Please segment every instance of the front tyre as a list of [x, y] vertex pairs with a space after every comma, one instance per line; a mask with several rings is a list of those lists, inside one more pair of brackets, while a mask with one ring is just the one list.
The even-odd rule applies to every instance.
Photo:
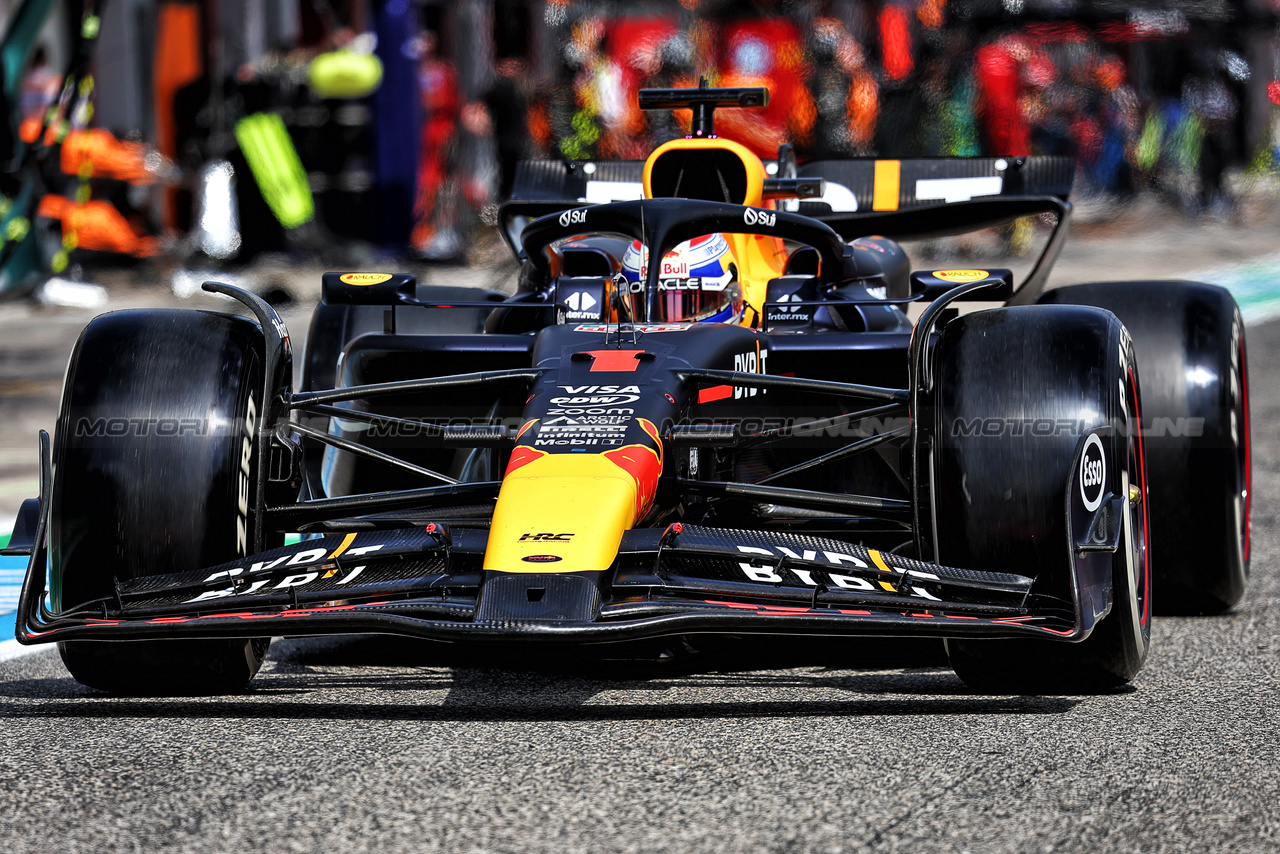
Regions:
[[936, 485], [938, 560], [944, 564], [1022, 573], [1037, 578], [1033, 594], [1055, 596], [1065, 606], [1074, 584], [1065, 497], [1084, 435], [1111, 426], [1099, 435], [1109, 474], [1105, 490], [1125, 498], [1120, 546], [1110, 559], [1111, 607], [1084, 641], [1072, 643], [1029, 637], [1005, 640], [947, 639], [948, 660], [963, 681], [976, 690], [1006, 693], [1094, 692], [1112, 689], [1131, 680], [1143, 666], [1150, 642], [1151, 592], [1142, 436], [1129, 427], [1139, 421], [1140, 393], [1131, 342], [1120, 322], [1108, 312], [1090, 308], [1033, 306], [977, 312], [947, 324], [936, 348]]
[[[240, 317], [189, 310], [118, 311], [95, 318], [81, 335], [70, 359], [56, 431], [50, 522], [51, 595], [54, 612], [99, 610], [113, 595], [115, 581], [188, 570], [234, 560], [250, 550], [257, 521], [253, 504], [258, 464], [255, 433], [262, 411], [264, 338], [256, 325]], [[113, 642], [68, 641], [58, 644], [64, 663], [77, 682], [112, 693], [180, 694], [233, 692], [242, 689], [260, 667], [268, 645], [266, 639], [205, 639]]]

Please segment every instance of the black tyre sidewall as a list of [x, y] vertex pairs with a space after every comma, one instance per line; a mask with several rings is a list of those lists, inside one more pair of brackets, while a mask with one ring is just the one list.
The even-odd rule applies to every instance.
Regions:
[[1132, 336], [1143, 379], [1143, 420], [1150, 495], [1150, 518], [1157, 614], [1219, 614], [1241, 600], [1249, 575], [1250, 478], [1250, 444], [1244, 328], [1239, 309], [1229, 292], [1217, 286], [1190, 282], [1102, 282], [1060, 288], [1041, 295], [1041, 303], [1087, 305], [1105, 308], [1118, 315]]
[[[950, 565], [1034, 575], [1039, 588], [1070, 595], [1072, 574], [1064, 498], [1081, 437], [1098, 427], [1119, 426], [1105, 442], [1115, 490], [1126, 489], [1126, 479], [1140, 484], [1141, 472], [1129, 475], [1130, 444], [1141, 438], [1127, 427], [1140, 396], [1129, 339], [1115, 316], [1093, 308], [1032, 306], [981, 312], [959, 318], [947, 326], [937, 348], [936, 490], [939, 560]], [[1071, 643], [1031, 637], [1004, 640], [947, 639], [948, 659], [964, 681], [975, 689], [1014, 693], [1085, 692], [1111, 689], [1132, 679], [1144, 662], [1150, 640], [1150, 583], [1136, 575], [1133, 553], [1123, 547], [1112, 561], [1113, 607], [1083, 642]], [[1016, 425], [1022, 422], [1022, 435], [969, 436], [975, 418]], [[1072, 425], [1033, 436], [1033, 423]], [[1143, 537], [1134, 520], [1126, 522], [1125, 537]], [[953, 429], [957, 421], [971, 425], [966, 432]]]
[[[204, 311], [119, 311], [94, 319], [78, 341], [69, 365], [56, 432], [50, 524], [51, 593], [56, 612], [113, 594], [114, 581], [192, 569], [232, 560], [252, 550], [257, 453], [252, 435], [262, 418], [263, 340], [260, 329], [243, 318]], [[198, 640], [129, 642], [72, 641], [59, 644], [64, 661], [79, 682], [116, 693], [195, 693], [238, 690], [256, 673], [266, 649], [264, 640]]]

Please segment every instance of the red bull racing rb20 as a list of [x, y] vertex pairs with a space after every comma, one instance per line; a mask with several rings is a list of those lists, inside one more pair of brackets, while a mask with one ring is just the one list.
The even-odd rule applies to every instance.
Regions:
[[[118, 310], [90, 322], [70, 359], [55, 436], [42, 438], [42, 493], [25, 504], [8, 552], [30, 555], [16, 633], [23, 644], [55, 642], [75, 679], [108, 692], [215, 692], [241, 690], [260, 667], [270, 636], [378, 633], [477, 645], [511, 643], [615, 649], [660, 640], [755, 635], [941, 637], [957, 675], [977, 691], [1099, 691], [1133, 680], [1148, 653], [1153, 612], [1220, 612], [1241, 598], [1249, 567], [1249, 424], [1244, 334], [1237, 306], [1223, 289], [1189, 282], [1108, 282], [1046, 288], [1069, 221], [1073, 162], [1048, 156], [797, 162], [786, 146], [770, 162], [714, 132], [714, 111], [766, 104], [764, 89], [642, 90], [642, 108], [692, 110], [690, 135], [662, 144], [644, 161], [524, 162], [500, 218], [520, 270], [516, 294], [418, 284], [409, 274], [325, 273], [295, 390], [290, 335], [269, 305], [242, 289], [206, 283], [243, 304], [246, 316], [193, 310]], [[902, 243], [1034, 219], [1047, 239], [1026, 276], [972, 262], [914, 270]]]

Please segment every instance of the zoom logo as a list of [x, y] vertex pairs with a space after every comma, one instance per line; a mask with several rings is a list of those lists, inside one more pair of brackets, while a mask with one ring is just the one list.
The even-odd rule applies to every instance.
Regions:
[[1079, 474], [1081, 497], [1086, 510], [1092, 512], [1098, 509], [1102, 502], [1106, 489], [1106, 469], [1105, 456], [1101, 441], [1095, 432], [1088, 437], [1081, 458]]

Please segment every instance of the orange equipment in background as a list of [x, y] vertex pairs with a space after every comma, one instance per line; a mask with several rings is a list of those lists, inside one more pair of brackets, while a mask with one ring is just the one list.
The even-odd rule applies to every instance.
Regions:
[[163, 250], [159, 239], [137, 232], [120, 212], [107, 201], [91, 200], [81, 204], [60, 195], [50, 194], [42, 197], [37, 210], [37, 216], [61, 221], [64, 246], [68, 248], [125, 254], [140, 258], [153, 256]]
[[148, 145], [120, 140], [104, 129], [81, 129], [69, 131], [63, 139], [60, 158], [60, 168], [64, 174], [77, 176], [83, 179], [100, 178], [127, 182], [133, 184], [147, 184], [156, 182], [158, 176], [146, 164]]

